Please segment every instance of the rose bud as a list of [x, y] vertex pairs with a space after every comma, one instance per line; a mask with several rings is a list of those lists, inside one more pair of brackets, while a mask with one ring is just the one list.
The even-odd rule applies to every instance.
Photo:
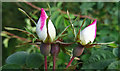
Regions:
[[73, 56], [66, 67], [67, 68], [68, 68], [74, 59], [75, 57], [79, 56], [83, 53], [84, 49], [84, 46], [88, 44], [90, 41], [92, 43], [94, 40], [96, 36], [96, 29], [97, 31], [96, 24], [97, 23], [96, 19], [95, 19], [92, 24], [91, 24], [80, 32], [80, 35], [78, 34], [80, 37], [81, 38], [77, 40], [80, 40], [80, 45], [74, 48], [73, 51]]
[[90, 41], [92, 43], [96, 37], [96, 29], [97, 31], [96, 23], [97, 23], [96, 19], [95, 19], [92, 24], [91, 24], [80, 32], [80, 38], [81, 42], [79, 42], [83, 45], [85, 45], [89, 43]]
[[[36, 33], [37, 33], [37, 35], [38, 35], [39, 39], [42, 40], [44, 43], [49, 43], [48, 41], [53, 42], [56, 36], [56, 31], [54, 26], [52, 22], [50, 19], [48, 20], [48, 28], [47, 28], [46, 22], [48, 17], [47, 15], [43, 8], [41, 8], [41, 14], [39, 19], [36, 25]], [[50, 37], [50, 39], [47, 38], [47, 37]], [[48, 32], [47, 32], [47, 29], [48, 29]], [[47, 33], [49, 33], [47, 34]], [[49, 36], [48, 35], [49, 34]], [[46, 41], [47, 40], [47, 41]]]

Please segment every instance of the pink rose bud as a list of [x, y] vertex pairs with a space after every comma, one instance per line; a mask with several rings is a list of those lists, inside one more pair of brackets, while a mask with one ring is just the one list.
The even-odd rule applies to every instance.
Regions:
[[49, 33], [49, 36], [51, 40], [49, 41], [53, 42], [56, 36], [56, 30], [51, 20], [49, 18], [48, 25], [48, 34], [47, 33], [47, 27], [46, 22], [48, 17], [46, 13], [42, 7], [41, 10], [41, 14], [39, 19], [36, 25], [36, 32], [40, 40], [42, 40], [44, 43], [46, 39]]
[[92, 43], [96, 37], [96, 33], [97, 27], [96, 26], [97, 20], [95, 19], [92, 24], [91, 24], [80, 32], [80, 38], [81, 42], [79, 42], [83, 45], [85, 45], [90, 42]]

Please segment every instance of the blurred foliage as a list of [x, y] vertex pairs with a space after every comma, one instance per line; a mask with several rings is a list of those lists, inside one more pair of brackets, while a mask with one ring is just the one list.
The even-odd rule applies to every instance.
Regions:
[[[58, 2], [60, 3], [54, 2], [50, 2], [51, 10], [51, 19], [55, 26], [57, 31], [57, 35], [61, 33], [64, 29], [66, 26], [70, 25], [70, 21], [67, 15], [62, 12], [63, 11], [67, 12], [67, 10], [69, 11], [71, 20], [74, 24], [75, 29], [78, 34], [78, 31], [84, 19], [84, 17], [77, 19], [79, 20], [74, 20], [78, 17], [74, 14], [92, 17], [97, 19], [97, 34], [94, 43], [105, 43], [114, 41], [116, 43], [112, 43], [108, 45], [98, 46], [96, 46], [92, 48], [85, 49], [84, 53], [72, 62], [72, 65], [70, 69], [75, 69], [73, 68], [80, 69], [120, 69], [120, 56], [118, 56], [118, 48], [120, 44], [120, 39], [119, 34], [120, 30], [119, 29], [120, 25], [118, 25], [118, 7], [119, 3], [115, 3], [109, 2], [111, 3], [105, 2], [93, 2], [62, 2], [64, 3]], [[5, 33], [1, 33], [3, 40], [2, 38], [3, 43], [2, 48], [3, 55], [2, 56], [3, 69], [18, 69], [23, 68], [21, 69], [30, 68], [28, 69], [37, 68], [44, 68], [43, 59], [41, 58], [43, 58], [40, 53], [39, 46], [27, 44], [23, 45], [20, 44], [27, 42], [26, 41], [19, 39], [10, 36]], [[16, 35], [17, 36], [30, 40], [34, 41], [35, 39], [30, 36], [29, 35], [22, 32], [16, 30], [14, 31], [10, 30], [6, 30], [5, 27], [12, 27], [17, 28], [28, 31], [30, 33], [35, 35], [36, 37], [35, 29], [36, 29], [35, 25], [29, 18], [24, 15], [19, 11], [18, 12], [18, 8], [22, 8], [23, 9], [37, 22], [40, 16], [40, 11], [30, 6], [23, 2], [19, 3], [9, 3], [5, 2], [7, 3], [2, 3], [2, 16], [3, 14], [2, 21], [2, 31], [4, 32], [6, 31]], [[73, 54], [71, 52], [75, 45], [65, 47], [61, 46], [65, 51], [66, 52], [61, 51], [57, 57], [56, 64], [56, 68], [59, 69], [64, 69], [67, 64], [70, 58], [70, 57], [67, 53]], [[73, 42], [74, 40], [74, 36], [71, 28], [67, 28], [67, 35], [64, 36], [63, 39], [64, 42]], [[41, 2], [39, 3], [31, 3], [38, 7], [43, 8], [48, 8], [47, 3]], [[82, 29], [89, 25], [93, 20], [87, 18], [84, 25], [83, 25]], [[53, 64], [52, 63], [52, 57], [48, 57], [48, 63], [49, 61], [48, 69], [52, 69]], [[48, 15], [49, 15], [49, 11], [46, 11]]]

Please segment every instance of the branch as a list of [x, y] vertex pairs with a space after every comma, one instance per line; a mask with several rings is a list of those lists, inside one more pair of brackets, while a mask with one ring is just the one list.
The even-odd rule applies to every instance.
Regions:
[[[22, 0], [23, 1], [28, 5], [35, 9], [40, 10], [42, 9], [38, 7], [29, 2]], [[75, 16], [79, 16], [81, 18], [88, 18], [92, 20], [94, 20], [94, 18], [88, 16], [84, 16], [77, 14], [72, 14]], [[56, 10], [59, 11], [64, 14], [66, 14], [68, 13], [59, 9]], [[47, 9], [43, 9], [46, 11], [48, 11], [48, 8], [45, 8]]]
[[68, 46], [74, 44], [76, 42], [65, 43], [58, 40], [55, 42], [61, 44], [59, 45]]
[[73, 24], [72, 23], [69, 13], [69, 11], [67, 9], [67, 14], [71, 24], [72, 25], [74, 37], [76, 38], [76, 31]]
[[6, 34], [14, 38], [21, 39], [19, 40], [30, 42], [32, 41], [25, 38], [20, 37], [14, 34], [4, 31], [2, 33]]
[[[39, 10], [40, 12], [41, 8], [36, 6], [31, 3], [24, 0], [20, 0], [26, 3], [28, 5], [35, 9]], [[47, 9], [43, 9], [46, 11], [48, 11], [48, 7]]]

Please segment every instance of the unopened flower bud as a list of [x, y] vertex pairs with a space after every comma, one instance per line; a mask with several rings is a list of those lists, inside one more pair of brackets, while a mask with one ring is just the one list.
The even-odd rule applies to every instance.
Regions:
[[[49, 18], [48, 24], [48, 28], [47, 27], [47, 23], [46, 22], [48, 17], [46, 13], [42, 7], [41, 10], [41, 14], [39, 19], [36, 25], [36, 32], [40, 40], [41, 40], [45, 43], [48, 43], [49, 40], [50, 42], [53, 42], [56, 36], [56, 30], [51, 20]], [[46, 38], [48, 37], [48, 34], [49, 34], [50, 39]], [[48, 33], [47, 32], [47, 28], [48, 29]], [[48, 40], [47, 42], [46, 39], [47, 40]]]
[[60, 49], [59, 44], [52, 44], [51, 47], [51, 53], [53, 56], [57, 56], [60, 51]]
[[51, 44], [47, 43], [41, 43], [40, 48], [41, 53], [45, 56], [48, 56], [50, 52], [51, 48]]
[[84, 49], [84, 47], [82, 46], [78, 46], [74, 48], [73, 51], [73, 56], [75, 57], [79, 56], [83, 53]]
[[96, 33], [97, 27], [96, 28], [97, 20], [95, 19], [92, 24], [91, 24], [80, 32], [80, 38], [81, 42], [79, 42], [83, 45], [85, 45], [89, 43], [90, 41], [92, 43], [96, 37]]

